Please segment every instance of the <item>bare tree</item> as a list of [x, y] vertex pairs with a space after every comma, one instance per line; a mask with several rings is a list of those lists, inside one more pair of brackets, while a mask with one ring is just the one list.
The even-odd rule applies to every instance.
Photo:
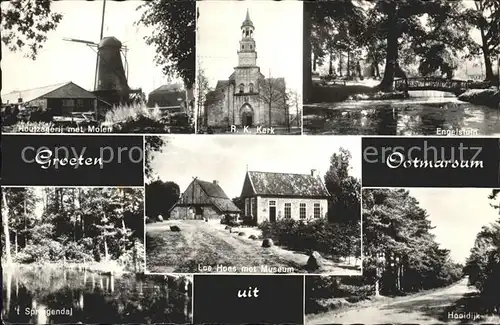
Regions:
[[196, 91], [197, 103], [197, 125], [202, 125], [200, 123], [203, 119], [203, 109], [206, 98], [206, 96], [211, 90], [209, 86], [208, 78], [206, 77], [204, 69], [198, 63], [198, 68], [195, 87]]
[[286, 91], [285, 82], [283, 78], [272, 78], [270, 70], [269, 73], [268, 78], [259, 80], [259, 99], [267, 105], [268, 109], [268, 119], [269, 127], [273, 126], [272, 125], [272, 108], [274, 104], [274, 106], [283, 107], [283, 103], [285, 103], [285, 111], [286, 109]]
[[5, 189], [2, 192], [2, 227], [4, 231], [5, 249], [5, 256], [6, 264], [11, 264], [12, 262], [11, 249], [10, 244], [9, 217], [10, 209], [9, 211], [9, 206], [7, 200]]

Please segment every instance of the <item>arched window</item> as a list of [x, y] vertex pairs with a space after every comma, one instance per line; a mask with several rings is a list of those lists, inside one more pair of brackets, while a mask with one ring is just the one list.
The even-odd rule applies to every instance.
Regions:
[[253, 49], [253, 47], [254, 46], [250, 45], [250, 49]]
[[239, 93], [244, 93], [244, 84], [240, 84], [239, 87]]
[[242, 44], [241, 47], [242, 50], [244, 50], [244, 44]]
[[247, 38], [249, 36], [249, 32], [250, 31], [246, 30], [246, 34], [245, 34]]
[[250, 83], [249, 88], [249, 92], [252, 93], [254, 92], [254, 87], [253, 83]]

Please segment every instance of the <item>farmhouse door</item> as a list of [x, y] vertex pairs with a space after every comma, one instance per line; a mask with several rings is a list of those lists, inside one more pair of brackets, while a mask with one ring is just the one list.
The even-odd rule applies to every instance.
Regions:
[[270, 208], [269, 206], [269, 221], [271, 222], [275, 222], [276, 220], [276, 208], [275, 206], [271, 206]]

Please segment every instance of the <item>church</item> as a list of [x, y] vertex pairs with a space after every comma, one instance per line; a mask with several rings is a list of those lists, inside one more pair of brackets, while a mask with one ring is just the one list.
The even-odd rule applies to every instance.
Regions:
[[206, 95], [204, 106], [204, 114], [205, 124], [209, 127], [225, 127], [233, 125], [240, 127], [253, 127], [286, 126], [288, 115], [286, 97], [286, 87], [284, 78], [268, 78], [261, 72], [257, 62], [256, 42], [254, 38], [254, 25], [247, 10], [246, 17], [241, 26], [241, 38], [237, 52], [238, 58], [238, 64], [227, 80], [219, 80], [214, 90]]

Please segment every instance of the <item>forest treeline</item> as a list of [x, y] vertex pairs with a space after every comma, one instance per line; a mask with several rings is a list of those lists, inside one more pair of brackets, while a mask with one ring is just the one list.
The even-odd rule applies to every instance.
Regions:
[[[469, 277], [469, 284], [474, 286], [479, 290], [481, 299], [480, 306], [483, 308], [482, 313], [495, 313], [500, 314], [500, 218], [490, 225], [484, 225], [481, 230], [477, 235], [474, 245], [467, 260], [464, 270]], [[498, 201], [500, 190], [493, 190], [489, 198], [492, 200], [497, 200], [497, 203], [493, 203], [492, 207], [496, 209], [500, 209], [500, 201]]]
[[[309, 98], [312, 85], [311, 75], [319, 65], [327, 64], [329, 68], [329, 75], [352, 77], [361, 75], [359, 63], [362, 60], [370, 64], [373, 77], [383, 77], [378, 87], [382, 90], [390, 90], [395, 77], [403, 77], [409, 74], [421, 76], [437, 75], [452, 78], [455, 71], [464, 59], [476, 58], [484, 66], [485, 78], [494, 84], [498, 82], [492, 63], [500, 52], [500, 3], [496, 0], [476, 0], [467, 2], [463, 1], [421, 0], [411, 0], [389, 1], [385, 0], [367, 1], [348, 0], [346, 1], [313, 1], [304, 3], [305, 9], [304, 55], [305, 99]], [[473, 39], [474, 30], [480, 35], [479, 39]]]
[[418, 201], [410, 195], [409, 191], [401, 189], [364, 189], [362, 193], [363, 215], [363, 277], [310, 277], [306, 279], [307, 294], [306, 313], [322, 312], [327, 307], [320, 304], [321, 299], [330, 298], [344, 298], [351, 302], [362, 300], [374, 295], [401, 295], [444, 286], [451, 284], [463, 277], [463, 266], [452, 261], [449, 250], [440, 248], [431, 231], [432, 227], [427, 212], [419, 206]]
[[136, 270], [143, 265], [144, 207], [144, 190], [137, 188], [2, 188], [2, 224], [3, 262], [30, 263], [67, 262], [83, 263], [104, 262], [115, 262], [122, 267]]

